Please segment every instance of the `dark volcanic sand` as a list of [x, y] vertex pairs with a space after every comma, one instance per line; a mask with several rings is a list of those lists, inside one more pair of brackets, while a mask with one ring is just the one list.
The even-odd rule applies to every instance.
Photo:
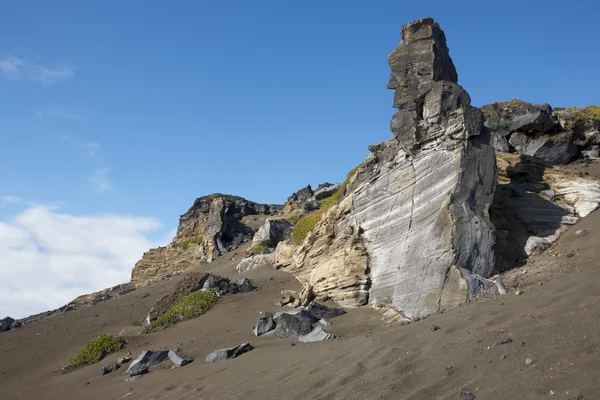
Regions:
[[[280, 289], [298, 289], [301, 285], [288, 274], [266, 267], [246, 274], [260, 289], [252, 293], [224, 296], [206, 315], [149, 335], [139, 337], [137, 322], [143, 318], [155, 299], [171, 288], [179, 278], [163, 281], [89, 308], [52, 316], [28, 324], [18, 330], [0, 334], [0, 396], [1, 400], [54, 399], [118, 399], [129, 393], [133, 399], [458, 399], [462, 389], [475, 393], [477, 399], [510, 399], [575, 398], [579, 393], [587, 399], [600, 398], [600, 228], [600, 212], [595, 212], [566, 232], [552, 248], [523, 267], [505, 274], [503, 278], [512, 293], [500, 298], [466, 306], [404, 326], [397, 322], [384, 322], [380, 312], [369, 307], [349, 311], [347, 315], [334, 319], [327, 331], [340, 334], [343, 339], [306, 345], [293, 339], [279, 340], [269, 337], [254, 338], [251, 330], [261, 311], [275, 311]], [[158, 349], [180, 347], [183, 353], [197, 359], [192, 364], [178, 369], [157, 369], [136, 382], [122, 383], [122, 370], [100, 377], [100, 367], [131, 351], [133, 358], [144, 349]], [[66, 375], [56, 375], [51, 372], [65, 364], [83, 344], [103, 332], [124, 335], [129, 342], [126, 348], [96, 364]], [[237, 345], [249, 341], [256, 349], [231, 361], [210, 365], [204, 364], [203, 358], [214, 349]], [[226, 256], [201, 269], [238, 278], [235, 266], [241, 257], [241, 251]], [[515, 295], [511, 284], [517, 276], [522, 295]], [[582, 238], [574, 238], [576, 229], [588, 229], [590, 234]], [[510, 344], [495, 345], [509, 336], [514, 340]], [[524, 365], [527, 358], [534, 359], [534, 365]], [[439, 330], [429, 330], [433, 324], [441, 326]], [[453, 374], [444, 373], [447, 367], [452, 367]], [[572, 250], [576, 256], [565, 257]]]

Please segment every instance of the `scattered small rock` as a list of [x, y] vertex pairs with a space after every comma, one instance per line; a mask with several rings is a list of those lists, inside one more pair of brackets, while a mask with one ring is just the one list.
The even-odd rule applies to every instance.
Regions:
[[523, 292], [522, 290], [518, 290], [513, 293], [517, 296], [520, 296]]
[[120, 368], [120, 365], [118, 364], [112, 364], [104, 366], [101, 369], [101, 375], [105, 375], [109, 373], [113, 372]]
[[123, 364], [127, 363], [131, 361], [131, 358], [127, 356], [122, 356], [124, 357], [120, 357], [117, 362], [119, 364]]
[[90, 383], [91, 382], [88, 381], [84, 382], [84, 385], [89, 385]]
[[244, 343], [235, 347], [216, 350], [211, 353], [206, 357], [205, 362], [208, 363], [215, 363], [235, 358], [241, 355], [254, 349], [249, 343]]
[[441, 329], [442, 328], [438, 325], [434, 324], [429, 327], [430, 332], [431, 331], [436, 331]]
[[130, 392], [121, 397], [122, 398], [124, 398], [122, 399], [130, 397], [134, 396], [134, 393]]
[[513, 289], [514, 288], [518, 288], [519, 286], [519, 280], [516, 278], [515, 278], [512, 284]]
[[526, 365], [532, 365], [534, 362], [534, 360], [532, 359], [526, 359], [525, 362]]
[[585, 230], [578, 230], [575, 232], [575, 236], [578, 238], [584, 237], [585, 236], [589, 234], [589, 231]]
[[573, 252], [571, 252], [566, 255], [567, 258], [571, 258], [575, 256], [575, 253]]
[[317, 326], [317, 327], [313, 329], [310, 333], [303, 335], [299, 335], [299, 341], [305, 343], [322, 341], [340, 338], [337, 334], [328, 333], [323, 330], [321, 326]]
[[455, 371], [454, 370], [452, 366], [448, 366], [444, 368], [444, 376], [447, 377], [448, 377], [454, 374]]
[[136, 376], [131, 376], [124, 379], [124, 382], [132, 382], [142, 378], [144, 376], [142, 375], [134, 375]]
[[503, 355], [502, 354], [501, 359], [506, 359], [507, 357], [507, 355]]
[[507, 338], [501, 340], [496, 343], [496, 345], [502, 345], [507, 344], [513, 342], [513, 339], [511, 337], [507, 337]]
[[459, 400], [475, 400], [476, 398], [476, 396], [472, 393], [467, 391], [463, 391], [460, 393]]

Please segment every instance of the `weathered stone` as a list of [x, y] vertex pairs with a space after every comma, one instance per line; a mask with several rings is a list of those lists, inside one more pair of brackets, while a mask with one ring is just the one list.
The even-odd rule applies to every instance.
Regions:
[[239, 280], [235, 281], [235, 285], [237, 286], [239, 292], [244, 293], [253, 291], [255, 288], [252, 283], [248, 278], [246, 278]]
[[[470, 98], [464, 89], [457, 84], [457, 74], [449, 55], [444, 34], [431, 18], [406, 24], [402, 29], [402, 42], [389, 56], [391, 75], [388, 87], [395, 90], [394, 105], [398, 109], [390, 124], [395, 137], [380, 145], [350, 177], [341, 201], [323, 213], [322, 219], [291, 254], [286, 248], [289, 244], [281, 242], [275, 253], [276, 265], [293, 273], [301, 282], [311, 284], [317, 295], [327, 295], [345, 308], [369, 303], [391, 307], [412, 320], [438, 311], [452, 266], [459, 267], [465, 276], [472, 273], [486, 277], [491, 274], [494, 264], [494, 228], [489, 220], [488, 211], [496, 179], [495, 159], [489, 131], [483, 128], [484, 117], [481, 111], [470, 105]], [[467, 301], [468, 293], [463, 293], [462, 302]]]
[[0, 319], [0, 332], [5, 332], [12, 329], [16, 321], [12, 318], [10, 317], [6, 317], [2, 319]]
[[299, 335], [299, 341], [305, 343], [322, 341], [339, 338], [339, 335], [325, 332], [321, 326], [316, 326], [312, 331], [307, 334]]
[[312, 285], [305, 283], [302, 287], [297, 299], [298, 301], [298, 306], [308, 306], [310, 302], [314, 299], [315, 296], [313, 290]]
[[196, 199], [193, 206], [184, 214], [180, 218], [177, 234], [169, 246], [149, 250], [136, 265], [132, 272], [132, 282], [137, 286], [145, 285], [166, 275], [184, 271], [198, 266], [205, 262], [210, 262], [217, 257], [236, 248], [253, 237], [256, 230], [248, 225], [248, 221], [258, 215], [273, 215], [282, 210], [283, 206], [262, 204], [251, 202], [240, 197], [220, 194], [216, 194]]
[[536, 138], [531, 138], [520, 132], [514, 132], [511, 136], [509, 142], [516, 150], [519, 154], [531, 156], [538, 158], [552, 165], [558, 165], [567, 164], [577, 154], [578, 150], [576, 145], [568, 141], [555, 141], [553, 138], [548, 136]]
[[108, 364], [110, 365], [103, 366], [101, 369], [101, 375], [105, 375], [109, 373], [113, 372], [119, 369], [120, 368], [120, 364]]
[[253, 241], [255, 246], [259, 245], [276, 246], [279, 242], [290, 239], [293, 227], [286, 219], [268, 219], [259, 229], [254, 236]]
[[493, 132], [502, 136], [506, 136], [517, 131], [527, 133], [546, 132], [550, 131], [557, 126], [558, 121], [553, 114], [552, 108], [549, 104], [537, 105], [518, 100], [513, 100], [508, 102], [499, 102], [483, 106], [481, 109], [484, 113], [486, 118], [485, 126]]
[[336, 184], [324, 183], [319, 185], [317, 189], [314, 192], [314, 198], [319, 201], [327, 198], [330, 197], [337, 192], [341, 185], [342, 184]]
[[272, 265], [274, 258], [273, 254], [259, 254], [257, 255], [252, 255], [241, 260], [236, 267], [236, 270], [241, 274], [260, 267], [265, 266]]
[[274, 321], [272, 316], [266, 316], [258, 319], [255, 327], [253, 331], [256, 337], [257, 336], [258, 337], [267, 334], [275, 329], [276, 325]]
[[466, 391], [462, 391], [459, 396], [459, 400], [475, 400], [476, 398], [476, 397], [473, 393]]
[[120, 357], [117, 362], [119, 364], [123, 364], [127, 363], [131, 361], [131, 358], [127, 356], [122, 356], [124, 357]]
[[205, 362], [208, 363], [215, 363], [235, 358], [241, 355], [254, 349], [249, 343], [244, 343], [238, 346], [230, 348], [216, 350], [211, 353], [206, 357]]
[[569, 169], [559, 166], [553, 166], [534, 157], [497, 153], [497, 162], [499, 173], [499, 182], [490, 211], [492, 221], [496, 227], [497, 236], [495, 249], [497, 262], [496, 267], [497, 271], [511, 268], [521, 263], [531, 255], [536, 255], [549, 248], [567, 228], [596, 209], [600, 206], [600, 183], [596, 180], [578, 176]]
[[124, 375], [126, 374], [132, 376], [139, 375], [147, 373], [150, 368], [161, 363], [167, 359], [168, 359], [169, 350], [154, 351], [146, 350], [141, 353], [138, 357], [131, 362], [128, 368], [125, 372]]
[[194, 361], [190, 358], [179, 357], [178, 352], [177, 352], [172, 349], [168, 351], [168, 355], [167, 355], [170, 361], [177, 367], [181, 367], [186, 365]]
[[324, 319], [328, 320], [342, 315], [346, 313], [342, 308], [335, 308], [324, 305], [316, 302], [312, 302], [306, 309], [306, 312], [318, 320]]
[[575, 232], [575, 236], [578, 238], [584, 237], [588, 235], [589, 233], [589, 231], [587, 230], [578, 230]]
[[276, 325], [276, 327], [273, 331], [273, 336], [282, 339], [307, 334], [312, 330], [312, 324], [316, 322], [314, 318], [303, 310], [294, 310], [284, 313], [276, 313], [273, 318]]

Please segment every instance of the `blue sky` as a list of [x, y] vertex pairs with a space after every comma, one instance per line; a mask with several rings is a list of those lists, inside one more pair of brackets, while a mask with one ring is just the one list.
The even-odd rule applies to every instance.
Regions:
[[[596, 1], [546, 2], [505, 1], [483, 6], [481, 1], [446, 2], [367, 1], [254, 1], [21, 1], [0, 4], [0, 227], [20, 238], [19, 252], [29, 243], [41, 254], [52, 253], [53, 245], [43, 238], [54, 232], [24, 224], [37, 210], [50, 219], [57, 237], [65, 233], [62, 223], [114, 235], [114, 226], [105, 227], [105, 219], [114, 223], [139, 222], [130, 232], [139, 241], [113, 260], [118, 273], [113, 280], [124, 279], [145, 246], [163, 243], [196, 197], [215, 192], [233, 193], [255, 201], [281, 203], [294, 191], [310, 183], [339, 181], [368, 154], [367, 145], [388, 139], [393, 93], [386, 89], [389, 72], [386, 56], [399, 44], [401, 24], [430, 15], [442, 25], [461, 83], [469, 92], [475, 105], [516, 98], [556, 106], [599, 104], [600, 6]], [[98, 285], [68, 283], [80, 290], [92, 290]], [[106, 248], [97, 254], [100, 267], [107, 253]], [[90, 245], [80, 242], [78, 252], [85, 253]], [[48, 259], [35, 268], [49, 270]]]

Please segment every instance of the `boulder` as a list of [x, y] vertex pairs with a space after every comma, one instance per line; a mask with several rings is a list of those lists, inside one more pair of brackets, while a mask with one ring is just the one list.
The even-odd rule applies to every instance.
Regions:
[[304, 283], [296, 299], [294, 300], [293, 305], [294, 308], [308, 306], [310, 302], [314, 299], [315, 295], [312, 286], [308, 283]]
[[175, 366], [180, 367], [191, 363], [193, 360], [189, 358], [183, 358], [178, 355], [180, 349], [172, 349], [170, 350], [164, 350], [154, 351], [148, 350], [144, 351], [135, 359], [131, 362], [124, 374], [125, 375], [135, 376], [147, 373], [149, 369], [169, 359]]
[[235, 196], [220, 194], [216, 194], [198, 198], [187, 212], [180, 217], [176, 236], [169, 245], [149, 250], [135, 266], [132, 272], [132, 283], [136, 286], [142, 286], [159, 279], [163, 276], [187, 270], [213, 260], [218, 256], [236, 249], [244, 243], [252, 239], [256, 230], [250, 226], [250, 222], [258, 216], [272, 216], [282, 210], [283, 206], [278, 205], [260, 204]]
[[280, 242], [291, 238], [292, 226], [286, 219], [268, 219], [258, 230], [253, 239], [254, 246], [263, 245], [274, 247]]
[[252, 283], [248, 278], [244, 278], [239, 280], [235, 281], [235, 285], [237, 286], [237, 290], [242, 293], [250, 292], [254, 290], [255, 288]]
[[280, 243], [276, 252], [277, 266], [295, 274], [301, 282], [311, 284], [316, 296], [328, 296], [344, 307], [354, 307], [368, 303], [393, 308], [409, 319], [416, 319], [440, 311], [441, 299], [456, 299], [447, 308], [467, 301], [468, 293], [452, 296], [455, 286], [450, 286], [448, 277], [453, 267], [460, 272], [457, 278], [465, 280], [469, 274], [490, 276], [494, 265], [494, 228], [489, 220], [488, 209], [492, 201], [496, 177], [495, 157], [489, 130], [483, 128], [484, 118], [480, 110], [470, 105], [469, 95], [457, 82], [457, 73], [449, 54], [444, 33], [430, 17], [406, 24], [402, 29], [402, 41], [389, 57], [391, 72], [388, 88], [395, 90], [394, 107], [398, 109], [390, 121], [393, 138], [372, 148], [374, 152], [349, 175], [341, 201], [322, 214], [320, 221], [287, 258], [277, 254], [287, 246]]
[[486, 118], [485, 126], [498, 135], [505, 136], [517, 131], [529, 134], [540, 132], [549, 132], [558, 125], [558, 120], [553, 114], [553, 108], [548, 104], [538, 105], [529, 103], [519, 100], [513, 100], [506, 102], [498, 102], [483, 106], [481, 109], [484, 113]]
[[317, 189], [314, 192], [314, 198], [318, 201], [328, 198], [335, 194], [341, 186], [341, 184], [324, 183], [319, 185]]
[[141, 353], [138, 357], [131, 362], [128, 368], [123, 375], [128, 375], [132, 376], [139, 375], [147, 373], [150, 368], [161, 363], [167, 359], [168, 359], [169, 350], [156, 351], [146, 350]]
[[272, 265], [273, 261], [273, 254], [258, 254], [256, 255], [252, 255], [241, 260], [236, 267], [236, 270], [241, 274], [262, 266], [268, 265]]
[[273, 320], [276, 326], [272, 334], [277, 338], [282, 339], [307, 334], [312, 330], [312, 324], [318, 321], [305, 311], [300, 309], [287, 312], [281, 312], [277, 313], [273, 316]]
[[8, 331], [12, 329], [15, 329], [21, 326], [21, 323], [10, 317], [6, 317], [2, 319], [0, 319], [0, 332], [4, 332]]
[[320, 303], [313, 302], [306, 308], [306, 312], [318, 320], [324, 319], [328, 320], [342, 315], [346, 313], [342, 308], [337, 308], [329, 307]]
[[577, 154], [578, 150], [576, 145], [568, 141], [555, 141], [552, 137], [548, 136], [533, 138], [526, 135], [520, 132], [514, 132], [511, 136], [509, 142], [516, 150], [518, 154], [532, 156], [542, 160], [552, 165], [558, 165], [567, 164]]
[[339, 338], [339, 335], [325, 332], [321, 326], [316, 326], [312, 331], [307, 334], [301, 335], [299, 337], [299, 341], [307, 343], [312, 342], [317, 342], [322, 341]]
[[101, 369], [101, 375], [105, 375], [109, 373], [113, 372], [119, 369], [120, 368], [120, 364], [116, 363], [114, 364], [112, 364], [104, 366]]
[[235, 347], [216, 350], [211, 353], [206, 357], [205, 362], [208, 363], [215, 363], [235, 358], [254, 349], [249, 343], [244, 343]]
[[273, 315], [267, 315], [269, 316], [262, 317], [257, 320], [257, 323], [253, 331], [257, 337], [267, 334], [275, 329], [276, 325], [273, 319]]

